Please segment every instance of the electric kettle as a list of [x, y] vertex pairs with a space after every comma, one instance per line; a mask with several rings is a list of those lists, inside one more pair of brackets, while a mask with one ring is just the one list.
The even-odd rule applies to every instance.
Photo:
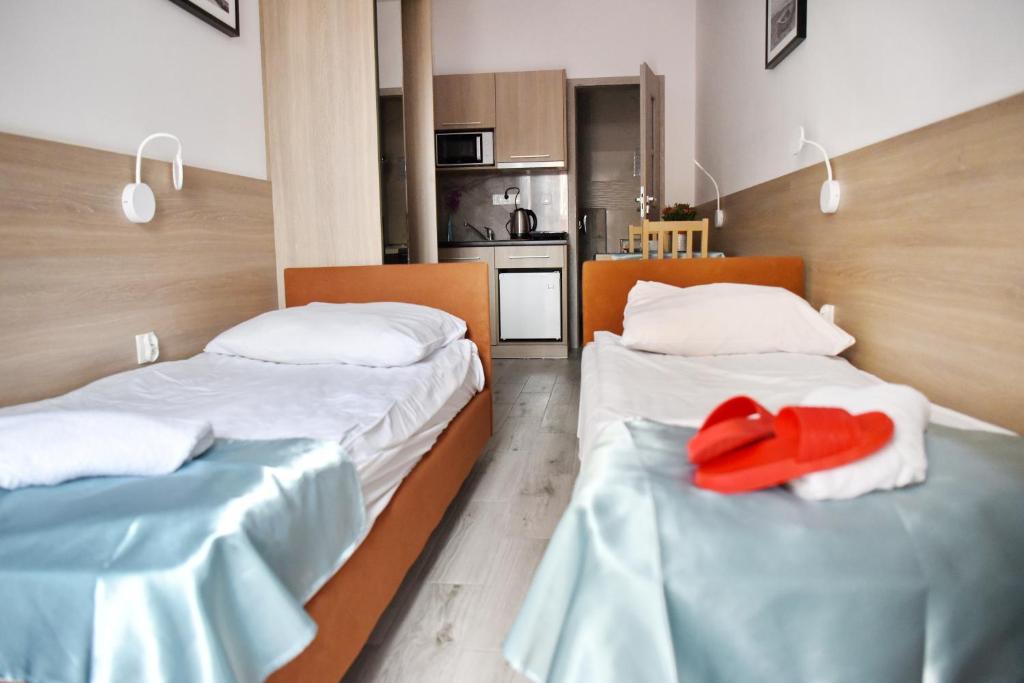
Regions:
[[511, 239], [528, 239], [530, 232], [537, 230], [538, 220], [536, 213], [532, 210], [520, 208], [516, 208], [510, 215], [508, 231]]

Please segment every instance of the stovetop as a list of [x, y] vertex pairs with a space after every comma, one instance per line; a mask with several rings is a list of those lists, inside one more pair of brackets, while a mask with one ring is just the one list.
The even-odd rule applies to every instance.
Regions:
[[526, 240], [531, 241], [553, 241], [568, 240], [568, 232], [545, 232], [535, 231], [528, 234]]

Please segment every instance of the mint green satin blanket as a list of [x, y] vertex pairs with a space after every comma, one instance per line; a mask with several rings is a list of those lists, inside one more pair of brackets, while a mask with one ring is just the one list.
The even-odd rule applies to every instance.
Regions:
[[81, 479], [56, 486], [0, 492], [0, 678], [33, 682], [152, 682], [260, 681], [300, 652], [311, 640], [317, 628], [302, 606], [345, 561], [366, 533], [365, 510], [355, 467], [334, 442], [286, 439], [282, 441], [218, 441], [210, 451], [171, 475], [145, 478], [122, 477]]
[[609, 425], [586, 463], [572, 500], [551, 541], [503, 650], [508, 661], [534, 681], [604, 683], [671, 683], [677, 681], [861, 683], [1024, 681], [1024, 439], [930, 426], [926, 439], [929, 458], [928, 481], [915, 487], [843, 501], [804, 502], [781, 488], [729, 497], [693, 487], [684, 448], [693, 430], [640, 420]]

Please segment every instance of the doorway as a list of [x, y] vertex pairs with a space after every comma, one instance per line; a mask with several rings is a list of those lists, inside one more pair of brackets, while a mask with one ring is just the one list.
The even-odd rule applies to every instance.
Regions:
[[614, 85], [581, 88], [576, 92], [577, 212], [578, 225], [577, 246], [580, 262], [593, 259], [599, 254], [619, 253], [628, 235], [628, 226], [637, 221], [637, 191], [640, 181], [640, 104], [639, 85]]
[[570, 232], [570, 271], [569, 294], [572, 307], [570, 338], [574, 348], [579, 346], [582, 326], [582, 270], [584, 262], [621, 253], [628, 240], [628, 227], [642, 221], [641, 208], [649, 219], [655, 220], [659, 212], [663, 173], [662, 78], [653, 74], [645, 63], [638, 77], [569, 80], [568, 96], [570, 162], [569, 183], [569, 212], [576, 222], [576, 232]]

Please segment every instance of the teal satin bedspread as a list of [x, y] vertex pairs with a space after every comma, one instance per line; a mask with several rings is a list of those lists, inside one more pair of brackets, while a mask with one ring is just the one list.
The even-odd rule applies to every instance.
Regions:
[[893, 492], [879, 492], [849, 501], [808, 502], [780, 489], [728, 497], [692, 487], [684, 447], [693, 430], [636, 420], [609, 426], [587, 462], [571, 503], [551, 541], [504, 649], [507, 660], [534, 681], [604, 683], [669, 683], [677, 681], [861, 683], [910, 682], [1024, 681], [1024, 439], [931, 426], [928, 433], [929, 475], [925, 484]]
[[0, 679], [24, 679], [35, 683], [260, 681], [301, 651], [311, 640], [317, 628], [302, 605], [343, 564], [366, 532], [365, 511], [355, 467], [332, 441], [288, 440], [284, 441], [219, 441], [210, 451], [171, 475], [146, 478], [89, 478], [60, 485], [0, 492]]

